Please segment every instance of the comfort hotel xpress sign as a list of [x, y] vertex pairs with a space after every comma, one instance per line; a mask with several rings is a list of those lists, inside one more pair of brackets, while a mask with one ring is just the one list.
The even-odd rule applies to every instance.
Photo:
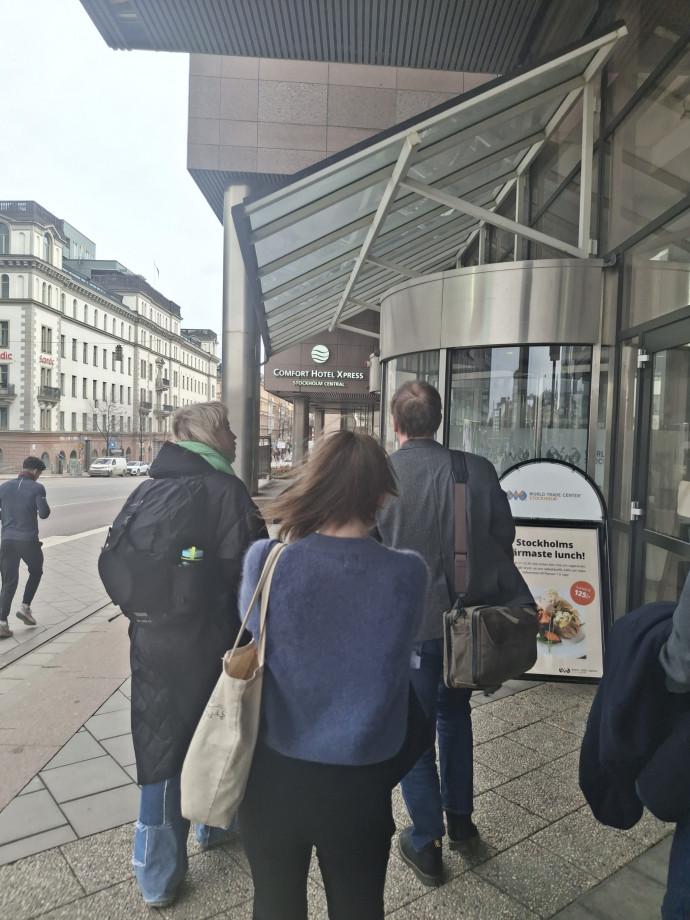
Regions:
[[351, 392], [366, 392], [366, 371], [348, 367], [333, 366], [329, 367], [322, 366], [332, 357], [326, 345], [315, 345], [311, 350], [310, 356], [314, 366], [272, 366], [266, 376], [265, 385], [269, 388], [314, 391], [331, 391], [335, 394], [339, 389]]

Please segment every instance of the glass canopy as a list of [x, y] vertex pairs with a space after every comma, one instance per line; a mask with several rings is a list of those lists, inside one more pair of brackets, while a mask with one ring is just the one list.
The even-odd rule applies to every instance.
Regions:
[[[622, 24], [529, 70], [504, 77], [454, 99], [290, 178], [281, 189], [249, 197], [232, 211], [254, 296], [267, 355], [283, 350], [311, 334], [343, 325], [356, 329], [350, 320], [365, 309], [377, 310], [383, 292], [404, 280], [454, 267], [483, 222], [549, 245], [575, 258], [588, 258], [593, 124], [593, 83], [617, 41], [628, 32]], [[580, 238], [576, 247], [498, 214], [498, 207], [579, 98], [583, 109]]]

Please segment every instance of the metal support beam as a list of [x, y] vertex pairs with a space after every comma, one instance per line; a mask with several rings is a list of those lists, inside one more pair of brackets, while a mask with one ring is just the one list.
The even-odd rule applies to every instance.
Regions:
[[370, 256], [367, 260], [368, 262], [389, 270], [404, 277], [413, 278], [421, 277], [421, 274], [403, 266], [379, 257]]
[[461, 212], [511, 233], [519, 233], [524, 237], [564, 252], [578, 258], [589, 258], [589, 252], [564, 242], [546, 234], [518, 224], [514, 221], [493, 212], [414, 180], [406, 179], [399, 185], [417, 193], [422, 196], [438, 202]]
[[[515, 217], [516, 223], [520, 225], [524, 224], [526, 208], [525, 196], [526, 176], [520, 173], [515, 184]], [[514, 261], [520, 261], [522, 258], [522, 252], [523, 244], [521, 234], [516, 234], [514, 240]]]
[[380, 202], [342, 296], [329, 327], [329, 331], [333, 330], [348, 300], [366, 260], [367, 255], [374, 243], [392, 206], [400, 184], [408, 169], [417, 147], [421, 143], [421, 139], [416, 132], [411, 132], [405, 139], [402, 149]]
[[583, 105], [581, 163], [579, 223], [578, 246], [591, 252], [591, 227], [592, 193], [594, 126], [594, 86], [592, 82], [588, 82], [585, 86], [583, 93]]
[[360, 307], [364, 310], [370, 310], [379, 313], [382, 311], [380, 305], [368, 302], [359, 298], [349, 297], [349, 303]]
[[338, 323], [337, 328], [345, 330], [354, 333], [363, 335], [368, 337], [380, 339], [380, 333], [375, 332], [371, 330], [367, 330], [347, 325], [343, 323]]

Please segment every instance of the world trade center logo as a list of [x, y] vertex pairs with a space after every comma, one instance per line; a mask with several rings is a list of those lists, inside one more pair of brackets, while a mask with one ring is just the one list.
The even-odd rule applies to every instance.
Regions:
[[507, 490], [505, 494], [509, 500], [521, 501], [525, 501], [527, 498], [527, 493], [523, 490], [519, 491], [515, 490]]

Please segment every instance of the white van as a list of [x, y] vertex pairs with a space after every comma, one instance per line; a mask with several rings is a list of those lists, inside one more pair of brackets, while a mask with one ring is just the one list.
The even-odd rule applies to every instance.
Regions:
[[118, 475], [124, 477], [127, 469], [127, 463], [125, 457], [102, 457], [94, 460], [91, 464], [88, 471], [89, 476], [101, 476], [110, 477]]

